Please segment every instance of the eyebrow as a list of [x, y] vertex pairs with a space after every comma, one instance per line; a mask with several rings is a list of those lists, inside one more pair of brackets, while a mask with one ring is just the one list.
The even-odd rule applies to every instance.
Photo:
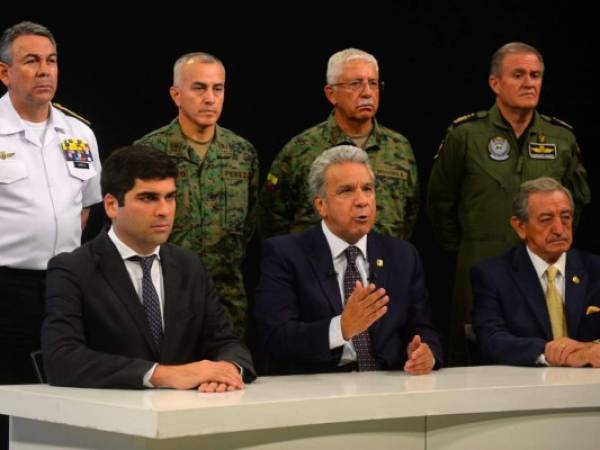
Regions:
[[[23, 56], [25, 58], [32, 57], [41, 58], [45, 57], [41, 54], [37, 53], [28, 53]], [[56, 51], [45, 56], [46, 58], [53, 57], [57, 57], [57, 55]]]

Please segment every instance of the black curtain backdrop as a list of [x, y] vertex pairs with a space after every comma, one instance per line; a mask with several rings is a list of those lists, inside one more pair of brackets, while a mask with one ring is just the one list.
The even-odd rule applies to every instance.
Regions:
[[[0, 29], [25, 19], [39, 22], [51, 28], [58, 42], [60, 71], [59, 88], [55, 100], [89, 119], [96, 134], [103, 159], [113, 150], [170, 121], [177, 114], [168, 94], [174, 61], [183, 53], [194, 51], [210, 52], [223, 60], [227, 71], [226, 100], [220, 124], [249, 139], [258, 149], [263, 180], [275, 155], [292, 136], [325, 119], [331, 109], [323, 94], [327, 59], [333, 52], [352, 46], [371, 52], [379, 59], [381, 79], [386, 83], [378, 116], [379, 122], [404, 134], [411, 141], [417, 158], [423, 200], [418, 226], [412, 240], [423, 258], [439, 328], [446, 329], [453, 265], [451, 256], [442, 254], [431, 238], [431, 229], [423, 206], [433, 157], [451, 120], [468, 113], [488, 109], [494, 101], [487, 83], [489, 60], [495, 49], [510, 41], [524, 41], [541, 50], [547, 67], [539, 110], [574, 125], [589, 177], [594, 202], [586, 210], [576, 234], [576, 246], [600, 254], [600, 241], [595, 235], [600, 221], [593, 211], [600, 195], [598, 160], [598, 119], [593, 61], [598, 51], [598, 20], [593, 7], [570, 3], [502, 1], [452, 2], [407, 1], [394, 4], [372, 2], [319, 5], [237, 6], [232, 2], [188, 4], [164, 4], [138, 14], [124, 13], [120, 7], [101, 3], [81, 4], [79, 11], [43, 11], [30, 5], [0, 15]], [[258, 242], [253, 242], [248, 257], [247, 282], [251, 292], [257, 277]], [[101, 221], [96, 213], [86, 238], [98, 232]]]

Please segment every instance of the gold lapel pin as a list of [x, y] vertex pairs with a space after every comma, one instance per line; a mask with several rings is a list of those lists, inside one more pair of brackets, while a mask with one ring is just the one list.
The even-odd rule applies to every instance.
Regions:
[[580, 282], [580, 278], [576, 275], [572, 277], [572, 282], [575, 284], [579, 284]]
[[377, 259], [376, 262], [376, 266], [380, 268], [384, 266], [384, 263], [382, 259]]

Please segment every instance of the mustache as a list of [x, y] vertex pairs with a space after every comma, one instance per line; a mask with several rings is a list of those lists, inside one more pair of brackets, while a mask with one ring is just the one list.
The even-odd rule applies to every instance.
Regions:
[[364, 106], [374, 106], [374, 102], [370, 99], [360, 99], [358, 103], [358, 105], [359, 107]]

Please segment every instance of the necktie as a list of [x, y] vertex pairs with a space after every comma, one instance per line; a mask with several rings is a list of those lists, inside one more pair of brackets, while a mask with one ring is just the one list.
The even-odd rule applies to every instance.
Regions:
[[159, 298], [151, 277], [151, 269], [156, 255], [147, 256], [147, 257], [137, 256], [130, 257], [129, 259], [140, 263], [143, 272], [142, 283], [142, 299], [144, 308], [153, 339], [158, 346], [162, 338], [162, 323]]
[[554, 339], [567, 336], [566, 324], [564, 314], [564, 306], [562, 300], [561, 294], [557, 287], [555, 282], [558, 269], [556, 266], [552, 265], [546, 269], [547, 280], [546, 301], [548, 310]]
[[[353, 345], [357, 354], [357, 359], [359, 371], [368, 371], [377, 370], [377, 366], [372, 347], [371, 339], [367, 329], [352, 338]], [[344, 275], [343, 283], [344, 297], [344, 303], [348, 300], [355, 287], [356, 281], [361, 281], [361, 277], [356, 265], [356, 259], [359, 253], [359, 249], [353, 245], [346, 248], [347, 266]]]

